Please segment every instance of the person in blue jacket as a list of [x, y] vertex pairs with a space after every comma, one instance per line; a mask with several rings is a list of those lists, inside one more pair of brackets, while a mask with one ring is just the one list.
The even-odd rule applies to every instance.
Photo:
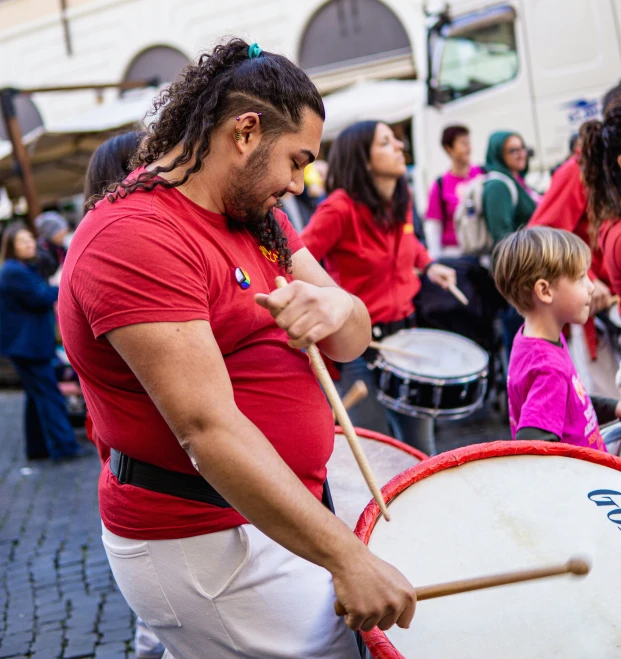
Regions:
[[30, 459], [50, 458], [57, 461], [84, 456], [88, 451], [80, 446], [76, 440], [69, 418], [64, 399], [58, 387], [53, 363], [56, 345], [54, 305], [58, 296], [58, 287], [49, 286], [37, 271], [36, 258], [37, 245], [33, 234], [23, 225], [17, 223], [10, 226], [4, 231], [0, 256], [0, 353], [11, 360], [19, 375], [26, 394], [25, 432], [26, 438], [26, 455]]

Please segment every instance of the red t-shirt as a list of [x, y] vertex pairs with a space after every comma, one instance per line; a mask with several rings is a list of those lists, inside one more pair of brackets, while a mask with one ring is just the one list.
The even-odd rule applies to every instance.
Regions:
[[320, 205], [301, 235], [305, 245], [317, 260], [323, 260], [327, 271], [342, 288], [359, 297], [366, 305], [373, 324], [400, 321], [414, 311], [413, 299], [420, 289], [421, 283], [413, 268], [424, 269], [432, 260], [414, 234], [413, 217], [411, 207], [408, 211], [405, 223], [398, 225], [387, 231], [378, 226], [370, 209], [364, 204], [355, 202], [343, 189], [335, 191]]
[[[579, 163], [576, 157], [570, 157], [554, 174], [550, 187], [528, 223], [528, 227], [542, 225], [565, 230], [574, 233], [591, 247], [591, 242], [587, 212], [587, 197], [585, 188], [581, 178]], [[589, 274], [592, 280], [596, 278], [609, 285], [609, 278], [601, 250], [592, 248], [592, 262]]]
[[610, 285], [614, 294], [621, 295], [621, 220], [609, 220], [602, 225], [599, 234], [599, 244], [603, 253], [610, 280]]
[[[187, 321], [199, 319], [208, 320], [224, 358], [239, 410], [263, 432], [287, 464], [317, 498], [321, 498], [327, 463], [333, 449], [334, 427], [330, 409], [304, 353], [287, 345], [287, 336], [275, 323], [269, 313], [254, 302], [254, 293], [268, 293], [275, 288], [274, 278], [280, 273], [274, 254], [261, 247], [247, 230], [230, 230], [226, 218], [200, 208], [178, 191], [158, 187], [150, 193], [137, 191], [113, 203], [103, 200], [84, 219], [75, 233], [64, 268], [59, 302], [61, 330], [68, 357], [78, 373], [99, 442], [135, 458], [168, 469], [196, 475], [190, 459], [126, 363], [112, 347], [104, 335], [115, 328], [145, 322]], [[186, 537], [222, 530], [245, 523], [245, 519], [233, 509], [224, 509], [119, 483], [105, 466], [99, 481], [100, 510], [105, 527], [120, 536], [139, 539], [165, 539]], [[283, 213], [278, 213], [278, 220], [286, 233], [293, 253], [303, 245]], [[249, 276], [250, 286], [244, 289], [236, 280], [235, 269], [242, 268]], [[184, 373], [171, 371], [169, 378], [180, 381]]]

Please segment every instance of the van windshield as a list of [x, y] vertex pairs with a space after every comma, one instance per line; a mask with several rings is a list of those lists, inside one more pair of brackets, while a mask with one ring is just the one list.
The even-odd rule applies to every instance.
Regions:
[[437, 91], [438, 101], [445, 103], [509, 81], [518, 76], [519, 64], [515, 33], [515, 14], [511, 8], [499, 8], [486, 14], [478, 13], [469, 17], [463, 17], [442, 28], [432, 56], [432, 68], [435, 72], [435, 87]]

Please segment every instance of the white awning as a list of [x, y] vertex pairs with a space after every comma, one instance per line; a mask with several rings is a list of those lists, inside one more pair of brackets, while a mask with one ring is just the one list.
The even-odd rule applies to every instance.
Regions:
[[[36, 128], [22, 138], [29, 156], [38, 193], [43, 201], [53, 200], [82, 192], [85, 171], [92, 154], [100, 144], [113, 135], [126, 130], [141, 129], [146, 114], [152, 107], [153, 100], [162, 89], [148, 88], [129, 92], [114, 101], [95, 106], [90, 110], [68, 117], [62, 121]], [[11, 142], [0, 141], [0, 186], [5, 186], [12, 197], [21, 195], [21, 183], [14, 169]]]
[[422, 105], [424, 97], [423, 84], [417, 80], [370, 80], [357, 83], [347, 88], [324, 97], [326, 116], [322, 140], [331, 141], [346, 127], [359, 121], [368, 120], [377, 120], [390, 124], [410, 119]]

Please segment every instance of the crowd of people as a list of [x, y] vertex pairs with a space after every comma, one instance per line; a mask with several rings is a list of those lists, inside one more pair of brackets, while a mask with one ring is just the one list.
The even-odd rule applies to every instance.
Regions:
[[[440, 139], [452, 166], [431, 185], [422, 234], [418, 234], [403, 145], [386, 123], [364, 120], [345, 129], [330, 147], [327, 165], [318, 163], [324, 112], [320, 94], [304, 72], [287, 59], [234, 38], [188, 66], [172, 85], [147, 131], [115, 137], [96, 150], [86, 176], [86, 214], [66, 251], [67, 224], [58, 213], [44, 212], [37, 220], [38, 240], [25, 225], [14, 224], [3, 232], [0, 277], [0, 351], [14, 363], [26, 393], [26, 453], [29, 459], [71, 460], [89, 453], [76, 440], [55, 377], [56, 305], [63, 344], [79, 379], [88, 409], [88, 429], [102, 463], [99, 491], [104, 545], [118, 586], [139, 618], [144, 655], [168, 651], [173, 657], [359, 657], [363, 648], [352, 631], [410, 625], [415, 609], [415, 590], [396, 569], [374, 556], [332, 512], [325, 469], [334, 441], [334, 420], [303, 349], [317, 343], [344, 395], [358, 379], [365, 382], [371, 395], [349, 411], [354, 425], [390, 435], [430, 455], [436, 454], [433, 417], [390, 409], [377, 401], [376, 349], [368, 347], [433, 316], [419, 297], [426, 286], [431, 298], [466, 286], [474, 267], [496, 285], [493, 312], [484, 319], [503, 347], [509, 425], [513, 439], [559, 441], [606, 451], [599, 425], [621, 417], [615, 378], [604, 378], [597, 392], [571, 358], [578, 343], [587, 346], [586, 374], [596, 370], [606, 347], [599, 337], [597, 319], [621, 292], [621, 184], [621, 112], [615, 92], [605, 100], [603, 120], [584, 124], [574, 153], [555, 171], [549, 190], [542, 197], [526, 183], [530, 151], [520, 135], [504, 130], [490, 135], [485, 163], [473, 164], [468, 127], [447, 126]], [[481, 219], [482, 241], [476, 254], [463, 247], [468, 220]], [[304, 192], [295, 229], [279, 207]], [[474, 287], [473, 293], [489, 302], [490, 290]], [[274, 286], [279, 274], [290, 282], [285, 288]]]

